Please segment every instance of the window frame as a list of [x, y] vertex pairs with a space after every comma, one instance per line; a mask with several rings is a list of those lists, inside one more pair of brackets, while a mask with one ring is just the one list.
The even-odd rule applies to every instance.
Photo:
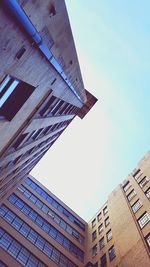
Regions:
[[[143, 229], [150, 221], [150, 215], [146, 212], [145, 212], [137, 219], [140, 229]], [[143, 221], [144, 222], [141, 221], [142, 219]]]
[[[109, 248], [108, 252], [109, 256], [109, 260], [111, 261], [116, 257], [116, 253], [114, 245], [113, 245]], [[111, 254], [112, 252], [112, 256]]]

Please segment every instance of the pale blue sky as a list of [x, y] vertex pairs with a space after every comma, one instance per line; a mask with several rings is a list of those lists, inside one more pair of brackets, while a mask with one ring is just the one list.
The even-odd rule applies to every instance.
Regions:
[[37, 178], [68, 205], [88, 221], [107, 199], [108, 194], [129, 174], [139, 161], [149, 149], [150, 139], [150, 128], [149, 124], [150, 104], [150, 77], [149, 73], [150, 67], [150, 15], [149, 17], [150, 4], [150, 0], [101, 0], [97, 1], [87, 0], [66, 0], [68, 10], [71, 24], [79, 59], [85, 87], [96, 96], [99, 100], [93, 109], [83, 120], [75, 119], [72, 123], [37, 166], [31, 173]]

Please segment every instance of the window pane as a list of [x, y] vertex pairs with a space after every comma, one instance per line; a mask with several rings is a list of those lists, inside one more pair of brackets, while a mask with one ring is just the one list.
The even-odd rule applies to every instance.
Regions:
[[136, 201], [132, 206], [132, 209], [135, 214], [138, 210], [139, 210], [142, 205], [142, 204], [140, 200]]
[[127, 197], [129, 201], [136, 195], [136, 193], [133, 189], [128, 195]]
[[99, 242], [99, 246], [100, 250], [104, 247], [105, 243], [104, 241], [104, 237], [100, 239]]
[[107, 240], [108, 242], [112, 237], [112, 233], [110, 229], [106, 234]]
[[116, 256], [115, 249], [113, 245], [109, 250], [109, 258], [111, 262]]
[[95, 245], [92, 249], [92, 256], [95, 256], [97, 253], [97, 245]]
[[150, 217], [148, 213], [146, 211], [138, 220], [139, 225], [141, 229], [150, 221]]

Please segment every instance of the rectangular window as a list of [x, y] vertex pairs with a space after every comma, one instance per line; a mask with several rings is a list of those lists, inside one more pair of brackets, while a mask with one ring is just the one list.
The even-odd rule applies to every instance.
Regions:
[[136, 194], [135, 190], [132, 190], [127, 196], [129, 202]]
[[20, 231], [20, 232], [23, 236], [27, 237], [27, 235], [28, 235], [30, 231], [30, 227], [26, 224], [25, 223], [21, 226]]
[[107, 261], [106, 254], [105, 254], [101, 257], [100, 261], [101, 263], [101, 267], [106, 267], [107, 265]]
[[96, 220], [95, 218], [92, 222], [92, 227], [93, 229], [96, 225]]
[[126, 192], [131, 186], [130, 182], [128, 181], [123, 187], [124, 192]]
[[102, 237], [99, 241], [99, 245], [100, 251], [105, 245], [104, 237]]
[[[3, 235], [1, 239], [1, 247], [6, 251], [20, 263], [24, 266], [41, 266], [46, 267], [39, 259], [34, 256], [33, 256], [31, 252], [22, 246], [22, 244], [17, 241], [12, 237], [4, 230], [1, 227], [0, 230], [2, 229], [3, 233]], [[30, 258], [34, 258], [35, 260], [36, 265], [28, 264], [30, 259]]]
[[9, 250], [9, 254], [10, 254], [16, 258], [16, 257], [18, 254], [20, 250], [21, 246], [21, 245], [18, 244], [18, 241], [17, 243], [14, 239], [13, 241], [9, 247], [8, 252]]
[[131, 207], [134, 213], [135, 213], [139, 210], [142, 205], [141, 201], [140, 200], [139, 198], [132, 206], [133, 207]]
[[34, 244], [36, 242], [38, 235], [34, 230], [31, 230], [29, 234], [28, 235], [28, 239]]
[[148, 213], [146, 211], [138, 220], [139, 225], [141, 229], [150, 221], [150, 217]]
[[108, 212], [108, 210], [107, 205], [103, 210], [103, 215], [107, 214]]
[[92, 233], [92, 241], [94, 241], [96, 239], [97, 235], [96, 230]]
[[109, 253], [109, 258], [111, 262], [116, 256], [114, 245], [111, 247], [110, 246]]
[[110, 223], [109, 217], [108, 216], [105, 220], [105, 227], [107, 227]]
[[92, 257], [94, 257], [97, 253], [97, 245], [95, 245], [92, 249]]
[[26, 101], [28, 99], [35, 89], [36, 88], [32, 86], [9, 75], [6, 75], [2, 82], [0, 84], [0, 116], [6, 117], [5, 118], [9, 121], [13, 119], [13, 118]]
[[97, 221], [99, 222], [101, 219], [101, 211], [97, 216]]
[[103, 223], [99, 225], [98, 230], [99, 235], [103, 230]]
[[149, 179], [146, 175], [139, 183], [140, 187], [142, 188], [146, 185], [149, 180]]
[[106, 233], [107, 241], [108, 241], [112, 239], [112, 233], [111, 229]]
[[145, 194], [149, 200], [150, 198], [150, 187], [146, 190]]
[[133, 176], [135, 179], [136, 180], [144, 173], [139, 169], [135, 171], [133, 175]]
[[50, 258], [51, 256], [51, 255], [53, 248], [48, 242], [46, 242], [44, 247], [43, 252], [49, 256]]
[[145, 240], [147, 244], [149, 250], [150, 252], [150, 233], [148, 233], [148, 234], [145, 238]]

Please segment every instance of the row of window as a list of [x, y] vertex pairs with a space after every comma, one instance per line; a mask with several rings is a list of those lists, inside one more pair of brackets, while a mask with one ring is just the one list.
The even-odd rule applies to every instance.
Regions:
[[[135, 190], [133, 189], [127, 196], [128, 201], [131, 201], [136, 194]], [[150, 198], [150, 187], [145, 191], [145, 194], [149, 200]]]
[[[104, 221], [105, 227], [107, 227], [110, 223], [109, 215]], [[94, 241], [97, 237], [97, 230], [95, 230], [92, 234], [92, 241]], [[100, 234], [103, 230], [103, 223], [101, 223], [98, 227], [98, 233]]]
[[58, 250], [55, 248], [40, 235], [35, 231], [27, 224], [21, 219], [13, 212], [5, 206], [1, 204], [0, 209], [0, 216], [2, 217], [14, 228], [28, 240], [38, 248], [52, 260], [59, 266], [64, 267], [68, 266], [69, 267], [76, 267], [76, 265], [72, 262]]
[[[92, 228], [94, 228], [95, 227], [97, 222], [101, 222], [100, 221], [102, 218], [102, 212], [99, 212], [96, 219], [95, 217], [92, 221]], [[108, 213], [108, 209], [106, 205], [103, 209], [103, 214], [104, 216]]]
[[[150, 221], [150, 217], [148, 213], [145, 211], [137, 220], [138, 223], [141, 229]], [[136, 200], [132, 206], [131, 207], [131, 208], [133, 212], [134, 213], [135, 213], [142, 207], [142, 203], [140, 199], [139, 199], [137, 200]], [[127, 196], [127, 198], [129, 202], [133, 199], [136, 194], [135, 190], [133, 189]], [[142, 182], [143, 180], [143, 179], [141, 180]], [[128, 181], [127, 185], [129, 183]], [[145, 179], [146, 177], [143, 178]], [[126, 186], [125, 184], [125, 186], [124, 189]]]
[[[149, 178], [145, 176], [145, 177], [141, 179], [141, 177], [143, 174], [144, 173], [140, 170], [138, 170], [133, 176], [140, 186], [142, 189], [149, 180]], [[150, 215], [145, 211], [137, 220], [138, 224], [141, 230], [148, 222], [149, 224], [150, 219]], [[142, 203], [140, 199], [137, 199], [131, 207], [132, 210], [134, 214], [142, 207]], [[127, 198], [129, 202], [133, 199], [136, 194], [135, 190], [133, 189], [127, 196]], [[145, 238], [145, 240], [149, 249], [150, 249], [150, 232]], [[125, 192], [131, 187], [131, 185], [129, 181], [128, 181], [123, 188]], [[145, 194], [149, 199], [150, 197], [150, 188], [148, 188], [145, 193]]]
[[[105, 245], [105, 240], [103, 236], [99, 241], [99, 250], [101, 250]], [[106, 234], [106, 239], [108, 243], [112, 238], [112, 233], [111, 228]], [[96, 244], [92, 249], [92, 256], [95, 256], [97, 253], [98, 245]]]
[[9, 234], [2, 228], [0, 226], [0, 238], [1, 242], [0, 243], [0, 247], [4, 249], [6, 251], [19, 262], [22, 266], [31, 267], [45, 267], [47, 266], [43, 263], [36, 257], [27, 249], [19, 242], [17, 241]]
[[[24, 154], [19, 155], [15, 160], [8, 163], [0, 169], [5, 172], [4, 173], [4, 174], [9, 173], [3, 178], [6, 182], [12, 175], [12, 167], [13, 169], [13, 173], [17, 173], [20, 169], [22, 169], [28, 165], [26, 164], [30, 162], [34, 159], [36, 159], [36, 157], [41, 155], [41, 153], [43, 153], [47, 151], [52, 144], [53, 143], [51, 143], [41, 148], [39, 152], [39, 149], [41, 146], [41, 144], [36, 147], [37, 146], [30, 148], [32, 149], [27, 150]], [[38, 152], [33, 155], [33, 156], [29, 158], [23, 163], [20, 166], [16, 167], [15, 166], [16, 163], [19, 163], [19, 161], [23, 160], [31, 155], [32, 155], [32, 153], [36, 151], [37, 149], [38, 151]], [[45, 141], [43, 145], [46, 144]]]
[[46, 214], [48, 214], [52, 220], [62, 228], [69, 234], [72, 236], [82, 244], [84, 244], [84, 237], [72, 227], [67, 223], [51, 209], [41, 201], [33, 194], [23, 186], [22, 185], [18, 187], [18, 190], [27, 198], [31, 201], [40, 209]]
[[[142, 170], [138, 169], [133, 175], [134, 179], [137, 181], [141, 188], [142, 188], [149, 182], [149, 178], [146, 176], [144, 176], [141, 180], [141, 177], [143, 174]], [[150, 199], [150, 187], [144, 192], [148, 199]]]
[[[146, 175], [141, 181], [141, 175], [142, 177], [143, 173], [139, 168], [133, 175], [133, 176], [140, 186], [142, 189], [149, 180], [149, 179]], [[139, 219], [138, 217], [138, 221], [137, 219], [139, 225], [141, 229], [148, 223], [149, 223], [150, 219], [150, 215], [145, 211], [140, 217]], [[142, 204], [140, 200], [138, 199], [134, 204], [132, 207], [132, 209], [134, 213], [140, 208]], [[150, 252], [150, 232], [144, 237], [149, 250]], [[149, 200], [150, 198], [150, 187], [145, 191], [145, 194]]]
[[71, 104], [64, 101], [52, 95], [50, 95], [41, 107], [38, 114], [42, 117], [44, 117], [63, 115], [76, 114], [78, 110], [79, 109], [75, 106], [71, 105]]
[[[31, 168], [29, 167], [35, 165], [35, 162], [37, 162], [49, 148], [52, 144], [52, 143], [49, 145], [45, 146], [39, 151], [30, 158], [28, 158], [25, 162], [20, 165], [21, 166], [16, 167], [14, 165], [13, 162], [8, 168], [6, 173], [6, 166], [5, 169], [4, 167], [6, 174], [7, 175], [3, 177], [2, 181], [5, 180], [5, 187], [7, 187], [7, 181], [9, 182], [10, 179], [12, 179], [12, 175], [14, 175], [21, 172], [21, 173], [26, 169]], [[25, 159], [23, 158], [27, 157], [27, 153], [31, 153], [29, 152], [33, 149], [29, 149], [31, 150], [28, 150], [25, 154], [21, 155], [21, 159]], [[14, 167], [15, 168], [12, 167], [14, 166]], [[13, 170], [11, 169], [13, 168]]]
[[30, 171], [36, 163], [40, 160], [43, 155], [44, 154], [40, 155], [31, 162], [30, 164], [24, 166], [26, 167], [22, 168], [22, 164], [17, 170], [18, 173], [14, 176], [13, 173], [8, 174], [5, 178], [5, 181], [8, 180], [1, 189], [0, 192], [0, 198], [1, 198], [9, 191], [7, 190], [14, 186], [17, 182], [17, 180], [24, 176], [28, 173], [30, 172]]
[[[1, 171], [5, 170], [4, 171], [5, 174], [6, 170], [9, 172], [7, 176], [3, 178], [6, 180], [4, 181], [9, 180], [9, 179], [12, 175], [12, 169], [16, 163], [18, 163], [22, 160], [23, 160], [27, 157], [28, 157], [34, 153], [33, 157], [32, 158], [28, 158], [25, 162], [20, 165], [20, 166], [13, 169], [13, 173], [15, 173], [27, 166], [27, 163], [31, 162], [34, 158], [36, 162], [36, 156], [38, 159], [38, 156], [41, 157], [43, 156], [43, 152], [44, 154], [52, 145], [55, 141], [55, 140], [58, 136], [56, 135], [51, 138], [49, 138], [44, 141], [37, 146], [35, 146], [26, 151], [25, 153], [20, 155], [12, 161], [7, 163], [6, 165], [1, 168]], [[38, 151], [37, 152], [37, 153], [34, 152]], [[40, 152], [39, 150], [40, 148]], [[42, 152], [42, 156], [41, 154]]]
[[[28, 137], [28, 133], [24, 133], [26, 134], [21, 134], [18, 138], [12, 145], [15, 150], [19, 148], [23, 145], [28, 145], [30, 143], [28, 139], [27, 138], [27, 143], [26, 141], [27, 135]], [[47, 142], [47, 143], [52, 140], [57, 138], [61, 133], [64, 129], [65, 128], [61, 128], [61, 130], [57, 132], [55, 132], [57, 133], [49, 137], [45, 140], [41, 143]], [[38, 138], [40, 136], [36, 136], [38, 140]], [[30, 133], [29, 136], [30, 138]], [[38, 129], [37, 131], [39, 131]], [[34, 132], [36, 132], [35, 130]], [[32, 141], [34, 141], [33, 139]], [[35, 140], [36, 142], [36, 139]]]
[[[13, 119], [13, 118], [16, 114], [33, 92], [36, 88], [28, 84], [9, 75], [6, 75], [2, 81], [0, 83], [0, 116], [5, 118], [9, 120]], [[77, 114], [78, 110], [78, 108], [52, 95], [50, 95], [44, 102], [40, 108], [39, 113], [40, 116], [45, 117], [57, 115]]]
[[18, 197], [14, 194], [11, 194], [8, 199], [10, 203], [11, 203], [17, 207], [22, 212], [31, 220], [50, 236], [63, 246], [63, 247], [71, 253], [77, 258], [81, 261], [83, 262], [84, 258], [84, 254], [83, 251], [74, 244], [59, 231], [44, 219], [36, 212], [23, 201]]
[[71, 222], [73, 222], [79, 227], [83, 230], [85, 231], [85, 225], [81, 222], [72, 214], [67, 210], [60, 204], [51, 196], [44, 190], [38, 185], [29, 178], [26, 178], [25, 181], [26, 184], [28, 185], [34, 190], [41, 196], [46, 200], [60, 212], [66, 216]]
[[62, 130], [64, 130], [67, 126], [69, 121], [65, 122], [67, 121], [64, 122], [63, 120], [63, 122], [48, 126], [44, 128], [41, 128], [30, 133], [28, 133], [28, 135], [23, 143], [23, 145], [29, 144], [29, 143], [34, 141], [37, 140], [38, 140], [44, 136], [57, 130], [57, 131], [61, 129]]

